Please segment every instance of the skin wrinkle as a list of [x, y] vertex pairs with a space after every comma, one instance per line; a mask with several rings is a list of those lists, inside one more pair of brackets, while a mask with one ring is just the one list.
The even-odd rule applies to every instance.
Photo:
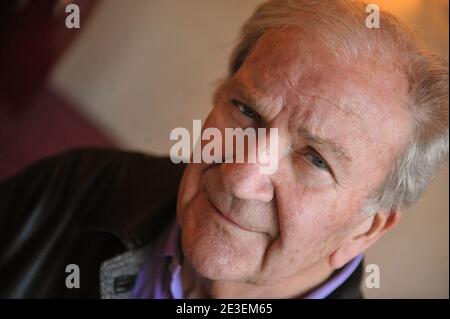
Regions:
[[[190, 163], [184, 173], [177, 204], [177, 214], [182, 230], [183, 250], [194, 272], [189, 274], [202, 282], [210, 297], [253, 297], [257, 296], [282, 298], [301, 294], [327, 279], [335, 268], [350, 260], [365, 249], [366, 235], [360, 232], [360, 225], [367, 220], [360, 217], [361, 204], [371, 187], [384, 177], [391, 153], [395, 153], [408, 133], [406, 119], [398, 108], [400, 97], [391, 90], [383, 92], [383, 87], [389, 84], [402, 85], [394, 75], [379, 75], [383, 71], [372, 72], [372, 64], [359, 63], [364, 69], [353, 69], [334, 60], [317, 45], [306, 42], [294, 31], [286, 29], [281, 32], [264, 34], [240, 68], [216, 95], [215, 104], [205, 123], [205, 127], [259, 127], [259, 123], [239, 112], [229, 101], [242, 98], [233, 85], [240, 82], [257, 98], [261, 99], [270, 109], [254, 111], [264, 112], [266, 127], [277, 127], [279, 132], [279, 169], [269, 176], [258, 173], [258, 163], [228, 163], [222, 164]], [[298, 154], [294, 156], [291, 145], [295, 145], [295, 150], [303, 152], [307, 144], [295, 134], [299, 127], [308, 128], [315, 134], [334, 141], [347, 149], [353, 163], [346, 168], [330, 163], [346, 187], [339, 187], [327, 171], [313, 165], [309, 157]], [[208, 198], [242, 226], [268, 233], [248, 232], [221, 219], [208, 202]], [[313, 99], [313, 106], [295, 103], [300, 99]], [[359, 115], [349, 117], [341, 108]], [[379, 90], [372, 90], [372, 85], [381, 86]], [[351, 246], [355, 241], [363, 243], [359, 246]], [[364, 76], [365, 72], [371, 73], [372, 78]]]
[[[303, 96], [306, 96], [311, 98], [315, 101], [316, 98], [320, 99], [327, 102], [331, 105], [335, 107], [339, 110], [343, 112], [347, 115], [351, 115], [348, 117], [351, 118], [355, 117], [361, 122], [363, 122], [362, 118], [356, 113], [351, 111], [344, 107], [332, 101], [332, 100], [325, 97], [314, 95], [308, 94], [298, 89], [294, 88], [294, 86], [285, 72], [278, 70], [277, 70], [283, 77], [286, 81], [288, 83], [288, 87], [290, 87], [296, 94], [296, 95], [300, 101], [304, 100]], [[339, 179], [335, 181], [342, 187], [344, 187], [343, 183], [342, 182], [339, 177]], [[351, 161], [351, 157], [349, 156], [343, 156], [349, 161]], [[357, 122], [353, 120], [351, 120], [353, 125]], [[316, 104], [314, 103], [316, 102], [312, 103], [311, 102], [311, 107]]]
[[[303, 100], [302, 96], [301, 95], [307, 96], [315, 100], [317, 98], [327, 102], [331, 105], [335, 107], [339, 110], [343, 112], [345, 114], [350, 116], [346, 120], [350, 121], [352, 125], [356, 125], [359, 123], [353, 119], [355, 118], [358, 120], [362, 123], [364, 123], [364, 121], [360, 115], [347, 109], [341, 105], [332, 101], [331, 99], [324, 97], [315, 95], [311, 95], [297, 89], [294, 89], [292, 84], [288, 77], [285, 73], [280, 71], [282, 75], [286, 80], [291, 88], [296, 92], [299, 100]], [[347, 155], [348, 156], [345, 156], [350, 163], [352, 161], [351, 156]], [[344, 187], [344, 186], [341, 182], [337, 183], [342, 187]], [[311, 106], [313, 106], [317, 103], [311, 103]]]
[[[290, 88], [294, 90], [297, 94], [299, 100], [304, 100], [299, 94], [310, 97], [314, 100], [317, 98], [321, 99], [336, 107], [339, 111], [340, 110], [346, 113], [345, 114], [354, 116], [358, 118], [358, 119], [362, 121], [361, 117], [357, 114], [348, 110], [344, 110], [344, 108], [333, 102], [329, 99], [322, 97], [314, 95], [309, 95], [298, 90], [294, 89], [292, 84], [285, 73], [281, 71], [277, 71], [283, 75], [288, 83]], [[270, 105], [267, 103], [261, 103], [257, 102], [259, 99], [249, 98], [250, 94], [242, 92], [247, 92], [247, 90], [242, 91], [243, 87], [242, 83], [235, 86], [237, 86], [240, 90], [241, 94], [246, 97], [247, 100], [251, 100], [251, 103], [259, 105], [257, 109], [264, 109], [269, 107], [261, 105]], [[335, 153], [348, 162], [352, 161], [351, 157], [340, 150], [339, 151], [340, 147], [334, 147]], [[324, 143], [317, 139], [315, 139], [317, 143], [324, 144]], [[336, 180], [340, 186], [344, 187], [343, 184]], [[312, 103], [311, 106], [312, 106], [316, 103]], [[254, 95], [259, 95], [258, 93]], [[306, 131], [305, 129], [301, 131]], [[266, 99], [271, 100], [267, 98], [266, 98]]]
[[[264, 122], [273, 121], [281, 110], [281, 106], [280, 108], [279, 105], [283, 105], [283, 101], [276, 101], [267, 97], [261, 97], [257, 90], [251, 88], [247, 85], [243, 84], [241, 80], [237, 79], [230, 79], [229, 82], [232, 89], [238, 91], [244, 100], [251, 106], [255, 108], [255, 111], [258, 111], [260, 114], [265, 115]], [[274, 109], [279, 111], [272, 115]], [[277, 96], [276, 91], [273, 95]], [[267, 116], [266, 114], [271, 114]], [[255, 96], [256, 98], [252, 97]]]
[[[279, 204], [278, 199], [277, 195], [276, 197], [277, 192], [277, 188], [274, 187], [274, 194], [275, 202], [278, 204], [273, 206], [276, 213], [277, 218], [276, 219], [278, 226], [278, 231], [276, 235], [273, 239], [272, 243], [270, 243], [270, 246], [275, 245], [278, 243], [281, 243], [282, 240], [281, 233], [279, 230], [281, 227], [282, 220], [280, 220], [280, 219], [277, 208]], [[271, 248], [273, 247], [268, 247], [265, 251], [263, 257], [262, 256], [262, 261], [259, 267], [259, 272], [262, 273], [264, 272], [266, 268], [268, 263], [267, 262], [268, 256], [270, 256]]]
[[[227, 196], [222, 196], [224, 197], [217, 199], [222, 203], [221, 207], [226, 211], [234, 211], [238, 210], [243, 205], [243, 201], [233, 196], [231, 190], [227, 188]], [[209, 190], [209, 196], [214, 197], [215, 196], [214, 192], [219, 193], [224, 193], [219, 188], [226, 189], [226, 186], [220, 181], [221, 187]], [[273, 207], [273, 200], [268, 204], [266, 203], [260, 204], [265, 206], [270, 205], [269, 207]], [[268, 237], [272, 238], [275, 236], [269, 232], [264, 232]], [[251, 200], [246, 200], [247, 205], [251, 207]], [[267, 218], [268, 221], [272, 220], [272, 218]], [[207, 193], [208, 193], [208, 189], [204, 188]], [[222, 169], [218, 171], [222, 174]], [[256, 200], [252, 202], [258, 203]], [[223, 181], [223, 176], [220, 180]], [[275, 235], [278, 233], [276, 231]], [[242, 221], [245, 223], [245, 220]]]
[[[356, 117], [358, 119], [362, 122], [363, 121], [361, 117], [357, 114], [349, 110], [348, 110], [342, 106], [328, 98], [321, 96], [307, 94], [307, 93], [295, 88], [291, 82], [286, 74], [282, 71], [277, 71], [284, 77], [287, 82], [289, 87], [295, 92], [296, 92], [297, 96], [300, 101], [303, 100], [301, 96], [306, 96], [311, 98], [314, 99], [320, 99], [327, 102], [328, 103], [335, 107], [339, 110], [343, 112], [347, 115]], [[315, 103], [311, 104], [314, 105]]]

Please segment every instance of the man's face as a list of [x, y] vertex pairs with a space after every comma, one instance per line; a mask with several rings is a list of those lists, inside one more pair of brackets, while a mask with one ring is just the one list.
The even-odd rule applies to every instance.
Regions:
[[410, 130], [408, 114], [406, 110], [406, 83], [393, 67], [368, 58], [356, 64], [340, 62], [314, 41], [307, 41], [299, 31], [293, 29], [269, 30], [262, 36], [238, 71], [222, 88], [204, 126], [219, 128], [224, 136], [224, 128], [278, 127], [278, 170], [273, 174], [263, 174], [255, 163], [189, 164], [184, 174], [178, 199], [177, 215], [182, 228], [182, 243], [185, 256], [197, 272], [204, 277], [215, 280], [231, 280], [255, 283], [273, 282], [297, 275], [328, 259], [331, 253], [340, 247], [352, 232], [364, 219], [360, 212], [365, 199], [381, 183], [390, 167], [394, 156], [405, 143]]

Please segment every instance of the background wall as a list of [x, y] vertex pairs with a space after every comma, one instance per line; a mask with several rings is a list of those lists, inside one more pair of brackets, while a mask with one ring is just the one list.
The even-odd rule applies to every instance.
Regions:
[[[50, 84], [53, 89], [74, 102], [79, 111], [96, 123], [126, 148], [167, 155], [172, 144], [168, 137], [171, 129], [179, 126], [191, 128], [193, 119], [204, 119], [211, 106], [210, 100], [215, 81], [225, 74], [228, 56], [237, 37], [239, 28], [260, 1], [254, 0], [133, 0], [127, 1], [110, 0], [101, 2], [89, 22], [81, 27], [84, 31], [52, 74]], [[443, 168], [421, 203], [413, 211], [405, 213], [400, 225], [367, 252], [366, 263], [375, 263], [381, 267], [381, 288], [364, 290], [368, 298], [449, 298], [448, 217], [448, 168]], [[421, 31], [429, 46], [448, 56], [448, 0], [379, 0], [371, 2], [395, 13]]]

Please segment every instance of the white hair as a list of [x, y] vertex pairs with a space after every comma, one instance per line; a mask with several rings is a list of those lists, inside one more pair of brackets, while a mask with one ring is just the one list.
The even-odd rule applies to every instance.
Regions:
[[374, 55], [375, 51], [389, 53], [386, 57], [396, 57], [400, 63], [399, 68], [408, 82], [409, 103], [408, 107], [414, 120], [414, 132], [408, 142], [395, 158], [391, 169], [382, 183], [367, 199], [363, 211], [371, 213], [379, 211], [389, 212], [410, 207], [417, 202], [441, 164], [448, 158], [448, 63], [444, 59], [433, 53], [424, 50], [416, 34], [389, 13], [380, 11], [380, 29], [370, 29], [365, 26], [365, 21], [368, 14], [365, 10], [367, 4], [354, 0], [270, 0], [260, 5], [244, 25], [241, 30], [240, 40], [232, 54], [229, 66], [229, 78], [238, 70], [259, 38], [270, 28], [290, 26], [296, 27], [306, 35], [317, 39], [339, 58], [350, 60], [357, 59], [363, 54]]

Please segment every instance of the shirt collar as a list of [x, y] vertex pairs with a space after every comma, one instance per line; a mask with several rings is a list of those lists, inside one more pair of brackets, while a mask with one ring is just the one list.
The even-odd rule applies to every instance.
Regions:
[[335, 272], [331, 277], [319, 286], [303, 297], [303, 299], [324, 299], [327, 297], [344, 283], [354, 272], [363, 259], [363, 255], [361, 254], [356, 257], [348, 263], [343, 267]]
[[181, 262], [181, 229], [178, 224], [175, 217], [175, 220], [165, 229], [163, 233], [155, 244], [153, 252], [155, 256], [164, 257], [171, 257], [176, 259], [176, 260]]
[[[172, 279], [171, 284], [171, 289], [172, 293], [175, 298], [183, 298], [182, 294], [181, 267], [182, 258], [181, 243], [181, 229], [176, 221], [165, 230], [159, 241], [155, 244], [154, 254], [161, 257], [171, 257], [170, 270]], [[363, 254], [356, 257], [342, 268], [338, 270], [328, 279], [323, 283], [303, 297], [303, 299], [324, 299], [327, 297], [344, 283], [354, 272], [363, 259]]]

